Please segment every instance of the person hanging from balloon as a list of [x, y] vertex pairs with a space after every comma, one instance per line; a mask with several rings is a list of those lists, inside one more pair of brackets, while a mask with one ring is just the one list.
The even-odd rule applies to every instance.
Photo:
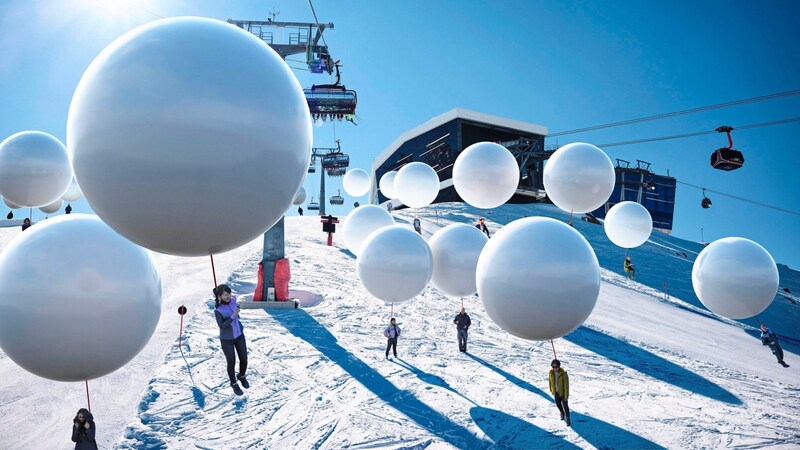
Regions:
[[73, 421], [72, 437], [72, 441], [75, 442], [75, 450], [98, 450], [95, 438], [95, 433], [96, 429], [92, 414], [85, 408], [80, 408], [77, 413]]
[[29, 218], [25, 218], [22, 225], [22, 231], [24, 231], [28, 229], [31, 225], [31, 221]]
[[399, 337], [401, 333], [401, 328], [396, 324], [396, 320], [393, 316], [390, 320], [390, 325], [386, 327], [383, 334], [388, 340], [385, 354], [387, 359], [389, 358], [389, 353], [390, 349], [394, 349], [393, 350], [394, 357], [397, 357], [397, 342]]
[[484, 218], [480, 218], [478, 224], [476, 224], [476, 228], [477, 228], [482, 232], [486, 234], [487, 238], [489, 238], [490, 234], [488, 228], [485, 223], [485, 219]]
[[779, 340], [776, 334], [764, 324], [760, 324], [760, 328], [762, 332], [761, 337], [762, 345], [769, 346], [772, 352], [776, 357], [778, 359], [778, 363], [782, 365], [785, 368], [791, 367], [784, 362], [784, 354], [782, 349], [779, 343]]
[[462, 353], [467, 351], [467, 342], [468, 330], [471, 325], [471, 320], [468, 314], [466, 314], [464, 306], [462, 307], [459, 314], [456, 315], [454, 321], [452, 322], [456, 325], [458, 336], [459, 349]]
[[553, 359], [551, 363], [551, 369], [549, 372], [549, 387], [561, 416], [561, 420], [565, 420], [567, 426], [571, 426], [570, 413], [568, 405], [569, 387], [569, 379], [566, 371], [561, 368], [561, 362], [557, 359]]
[[[239, 381], [245, 389], [251, 387], [245, 376], [248, 363], [246, 341], [242, 325], [239, 318], [240, 309], [235, 296], [231, 295], [232, 291], [228, 285], [222, 284], [213, 289], [215, 297], [215, 317], [220, 330], [220, 343], [227, 362], [227, 372], [231, 386], [236, 395], [243, 395], [243, 390], [238, 386]], [[239, 359], [239, 373], [235, 374], [235, 367], [237, 354]]]
[[635, 279], [635, 272], [636, 272], [633, 264], [631, 261], [630, 257], [626, 257], [625, 261], [624, 262], [624, 270], [627, 276], [632, 279]]
[[414, 229], [417, 233], [421, 235], [421, 223], [418, 217], [415, 217], [413, 221], [413, 225]]

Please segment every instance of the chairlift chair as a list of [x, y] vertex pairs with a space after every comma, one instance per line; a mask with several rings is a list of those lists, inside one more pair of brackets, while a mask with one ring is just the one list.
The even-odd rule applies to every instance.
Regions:
[[701, 207], [705, 209], [709, 209], [712, 205], [712, 203], [710, 199], [705, 195], [705, 188], [702, 189], [703, 193], [703, 198], [701, 201]]
[[336, 73], [336, 80], [335, 84], [314, 85], [310, 88], [304, 89], [304, 93], [312, 118], [316, 121], [320, 120], [324, 121], [337, 119], [339, 121], [345, 120], [353, 122], [357, 104], [357, 93], [353, 90], [348, 90], [340, 81], [339, 61], [334, 62]]
[[729, 146], [717, 149], [711, 154], [710, 163], [714, 169], [729, 171], [741, 168], [744, 163], [744, 155], [738, 150], [733, 149], [732, 139], [730, 133], [733, 129], [733, 127], [727, 126], [721, 126], [715, 130], [720, 133], [724, 132], [728, 134]]
[[314, 201], [314, 197], [312, 195], [311, 200], [307, 205], [307, 209], [310, 211], [316, 211], [320, 210], [320, 206], [319, 203]]
[[316, 172], [316, 168], [314, 163], [312, 162], [311, 164], [310, 162], [307, 173], [314, 173]]
[[344, 203], [344, 198], [340, 195], [340, 191], [338, 189], [337, 191], [337, 195], [333, 196], [329, 199], [331, 205], [343, 205]]

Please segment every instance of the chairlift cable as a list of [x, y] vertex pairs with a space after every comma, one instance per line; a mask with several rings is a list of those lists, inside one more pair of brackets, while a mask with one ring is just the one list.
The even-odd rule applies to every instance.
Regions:
[[661, 114], [614, 122], [610, 123], [563, 131], [550, 134], [547, 137], [554, 137], [620, 126], [673, 117], [683, 115], [740, 105], [781, 98], [800, 94], [800, 89], [797, 89], [788, 91], [750, 98], [693, 108], [684, 110]]
[[[315, 22], [316, 23], [318, 27], [318, 31], [322, 30], [322, 29], [319, 23], [311, 0], [308, 0], [309, 5], [313, 15]], [[327, 47], [327, 43], [326, 42], [323, 34], [320, 35], [324, 45]]]
[[[705, 131], [689, 133], [674, 135], [626, 141], [617, 142], [613, 143], [599, 144], [596, 146], [601, 148], [628, 145], [646, 143], [658, 141], [677, 139], [719, 133], [715, 130], [711, 130], [709, 131]], [[734, 127], [737, 130], [748, 129], [796, 122], [800, 121], [800, 117], [794, 117], [785, 119]]]
[[753, 200], [718, 191], [712, 189], [706, 188], [689, 183], [676, 180], [676, 183], [688, 186], [697, 189], [710, 192], [715, 194], [720, 195], [764, 207], [787, 213], [800, 216], [800, 212], [786, 209], [776, 206]]

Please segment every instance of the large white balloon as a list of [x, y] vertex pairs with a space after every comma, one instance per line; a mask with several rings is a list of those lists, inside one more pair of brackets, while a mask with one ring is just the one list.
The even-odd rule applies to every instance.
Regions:
[[703, 304], [710, 310], [719, 315], [733, 319], [742, 319], [754, 316], [765, 310], [771, 303], [776, 295], [779, 283], [779, 274], [773, 258], [762, 246], [750, 240], [736, 237], [731, 237], [715, 241], [702, 250], [694, 262], [692, 273], [692, 282], [695, 293]]
[[46, 214], [52, 214], [58, 212], [61, 208], [63, 204], [63, 200], [59, 199], [54, 202], [48, 205], [43, 206], [39, 208], [40, 211]]
[[312, 141], [312, 128], [307, 103], [297, 79], [281, 57], [260, 39], [239, 28], [217, 20], [201, 18], [174, 18], [155, 21], [134, 29], [113, 42], [91, 63], [78, 85], [70, 107], [67, 128], [68, 145], [78, 182], [91, 208], [116, 231], [136, 243], [159, 252], [185, 256], [209, 255], [230, 250], [259, 236], [277, 222], [292, 203], [309, 167]]
[[306, 191], [304, 187], [301, 187], [294, 199], [293, 202], [294, 205], [300, 205], [304, 203], [306, 199], [307, 195]]
[[568, 212], [581, 213], [594, 211], [606, 202], [614, 189], [615, 181], [615, 173], [613, 164], [607, 155], [601, 150], [593, 145], [585, 143], [572, 143], [559, 148], [549, 159], [544, 167], [543, 181], [546, 192], [551, 201], [559, 208]]
[[11, 242], [0, 255], [0, 283], [4, 291], [0, 299], [0, 345], [5, 353], [23, 368], [39, 376], [59, 381], [80, 381], [100, 377], [116, 370], [136, 356], [149, 340], [160, 318], [162, 301], [160, 276], [151, 254], [120, 236], [94, 215], [72, 214], [43, 221]]
[[394, 187], [394, 183], [397, 172], [395, 171], [390, 171], [381, 176], [379, 184], [379, 188], [383, 195], [388, 199], [392, 199], [397, 198], [396, 193]]
[[0, 194], [11, 202], [24, 207], [38, 207], [50, 204], [61, 197], [69, 186], [72, 176], [72, 170], [66, 148], [58, 139], [46, 133], [35, 131], [24, 131], [10, 136], [0, 144]]
[[519, 166], [513, 155], [504, 147], [498, 144], [490, 142], [479, 142], [468, 147], [459, 154], [453, 166], [453, 183], [458, 194], [464, 201], [473, 206], [486, 209], [498, 207], [508, 201], [515, 193], [519, 183]]
[[431, 282], [437, 289], [450, 296], [468, 296], [477, 292], [476, 279], [476, 268], [479, 257], [488, 240], [486, 235], [473, 226], [462, 224], [451, 224], [437, 231], [428, 242], [433, 256], [434, 266]]
[[10, 208], [13, 209], [18, 209], [22, 207], [22, 206], [16, 204], [10, 201], [4, 197], [3, 200], [4, 204]]
[[365, 205], [358, 208], [353, 209], [345, 218], [343, 227], [344, 241], [348, 249], [354, 254], [358, 256], [362, 247], [363, 243], [371, 233], [383, 227], [394, 225], [395, 222], [391, 214], [385, 208], [375, 205]]
[[360, 197], [369, 192], [371, 182], [369, 174], [365, 170], [358, 168], [348, 170], [343, 179], [343, 188], [351, 197]]
[[414, 208], [423, 207], [431, 204], [435, 199], [439, 192], [439, 181], [438, 176], [434, 170], [427, 164], [420, 162], [412, 162], [402, 167], [397, 173], [394, 180], [394, 190], [401, 202], [407, 206]]
[[73, 177], [70, 185], [66, 192], [63, 194], [62, 199], [67, 202], [74, 202], [80, 200], [82, 196], [82, 193], [79, 187], [75, 178]]
[[517, 220], [504, 227], [489, 240], [479, 258], [476, 275], [478, 293], [491, 319], [504, 330], [516, 336], [531, 340], [546, 340], [558, 338], [570, 332], [582, 324], [591, 313], [596, 303], [600, 287], [600, 275], [599, 264], [594, 252], [584, 237], [573, 228], [557, 220], [540, 217], [531, 217]]
[[379, 229], [370, 235], [363, 244], [357, 263], [359, 277], [366, 290], [377, 298], [386, 302], [397, 303], [410, 300], [424, 290], [431, 278], [433, 269], [433, 259], [430, 248], [422, 237], [411, 229], [400, 225], [394, 225]]
[[611, 241], [619, 247], [628, 248], [633, 248], [641, 245], [649, 239], [653, 228], [652, 218], [648, 210], [638, 202], [626, 201], [614, 205], [608, 212], [604, 221], [604, 227], [606, 234]]

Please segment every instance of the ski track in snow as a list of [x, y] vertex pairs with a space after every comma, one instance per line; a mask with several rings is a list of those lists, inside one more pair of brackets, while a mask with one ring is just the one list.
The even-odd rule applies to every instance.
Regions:
[[[476, 295], [463, 299], [472, 320], [468, 353], [459, 353], [452, 321], [461, 303], [428, 287], [414, 300], [393, 306], [403, 332], [398, 345], [399, 358], [385, 359], [382, 331], [388, 321], [390, 306], [370, 296], [358, 281], [355, 259], [336, 234], [333, 247], [327, 247], [316, 215], [286, 219], [286, 256], [291, 260], [292, 287], [322, 294], [326, 300], [305, 310], [244, 310], [241, 316], [248, 342], [250, 389], [237, 398], [229, 387], [212, 308], [210, 270], [206, 261], [157, 255], [165, 284], [164, 314], [152, 341], [129, 366], [90, 384], [101, 448], [206, 449], [361, 449], [702, 448], [797, 448], [800, 444], [799, 399], [800, 385], [794, 373], [799, 362], [796, 353], [785, 351], [791, 369], [782, 369], [766, 347], [762, 347], [751, 324], [725, 319], [706, 311], [691, 294], [691, 264], [702, 245], [656, 234], [642, 248], [629, 251], [637, 266], [637, 281], [627, 279], [620, 268], [624, 252], [607, 242], [601, 227], [576, 220], [574, 226], [590, 240], [603, 267], [601, 292], [595, 310], [584, 325], [553, 344], [570, 377], [571, 429], [560, 420], [547, 386], [547, 370], [554, 353], [549, 342], [529, 342], [508, 335], [490, 320]], [[0, 433], [1, 448], [72, 448], [67, 435], [73, 413], [82, 403], [82, 384], [44, 381], [19, 369], [0, 352], [0, 405], [4, 426]], [[488, 213], [459, 203], [394, 212], [398, 223], [408, 224], [415, 213], [423, 220], [423, 237], [452, 222], [474, 223], [479, 215], [486, 217], [491, 232], [517, 218], [539, 214], [566, 221], [568, 215], [548, 205], [505, 205]], [[260, 238], [239, 249], [216, 257], [218, 279], [227, 281], [239, 297], [253, 294], [262, 242]], [[178, 323], [175, 309], [182, 303], [192, 306], [184, 319], [182, 355], [175, 343]], [[770, 318], [794, 314], [791, 303], [784, 300]], [[773, 319], [779, 333], [794, 333], [785, 319]]]

